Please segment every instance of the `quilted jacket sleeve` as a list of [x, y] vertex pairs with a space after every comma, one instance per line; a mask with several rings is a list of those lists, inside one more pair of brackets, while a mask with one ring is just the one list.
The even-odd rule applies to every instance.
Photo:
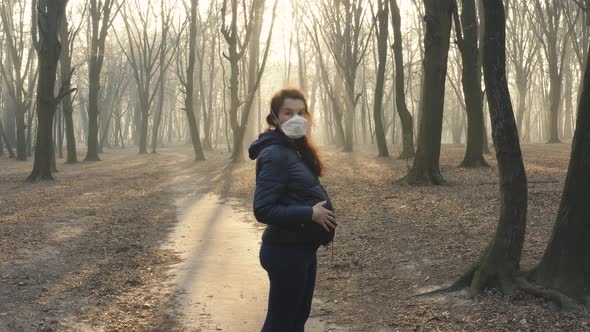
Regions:
[[271, 225], [280, 225], [291, 226], [295, 224], [308, 223], [312, 223], [312, 219], [313, 210], [311, 206], [301, 205], [288, 205], [280, 204], [280, 199], [287, 189], [288, 173], [288, 165], [286, 156], [276, 145], [263, 149], [257, 159], [256, 186], [254, 197], [253, 208], [255, 217], [259, 222]]

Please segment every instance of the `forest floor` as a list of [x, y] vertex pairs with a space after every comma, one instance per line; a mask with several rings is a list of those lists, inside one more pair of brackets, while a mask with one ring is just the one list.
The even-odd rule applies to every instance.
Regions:
[[[31, 184], [23, 182], [31, 168], [31, 163], [0, 158], [0, 331], [90, 331], [94, 330], [155, 331], [182, 330], [183, 312], [172, 272], [185, 258], [167, 244], [178, 223], [178, 174], [184, 170], [207, 177], [197, 192], [232, 200], [233, 208], [249, 212], [253, 193], [255, 163], [250, 161], [237, 165], [228, 164], [228, 153], [210, 152], [206, 162], [194, 164], [189, 146], [163, 147], [158, 155], [137, 155], [135, 149], [107, 150], [101, 162], [66, 165], [59, 161], [56, 181]], [[562, 313], [549, 303], [519, 292], [508, 296], [489, 291], [476, 301], [468, 300], [464, 293], [426, 298], [414, 298], [416, 294], [449, 285], [470, 265], [493, 233], [498, 219], [499, 199], [495, 161], [492, 155], [486, 156], [492, 167], [474, 170], [456, 168], [462, 158], [463, 146], [444, 145], [441, 156], [441, 170], [448, 184], [436, 187], [409, 187], [395, 183], [411, 165], [394, 158], [377, 158], [373, 147], [358, 146], [355, 153], [345, 154], [330, 148], [321, 150], [327, 172], [322, 180], [335, 206], [339, 225], [334, 246], [319, 249], [318, 280], [312, 318], [348, 331], [590, 331], [590, 312], [583, 308]], [[523, 269], [530, 269], [541, 257], [551, 233], [559, 202], [570, 153], [569, 145], [539, 145], [523, 146], [529, 185], [529, 203], [527, 233], [522, 262]], [[260, 233], [250, 215], [253, 229]], [[208, 331], [207, 327], [199, 326], [197, 330]]]

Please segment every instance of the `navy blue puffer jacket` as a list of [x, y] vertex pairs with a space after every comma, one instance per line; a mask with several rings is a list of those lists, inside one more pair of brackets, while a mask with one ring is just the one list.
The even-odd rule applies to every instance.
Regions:
[[318, 177], [312, 173], [300, 156], [294, 144], [281, 132], [268, 131], [260, 134], [259, 138], [252, 143], [249, 149], [249, 158], [257, 160], [256, 169], [256, 186], [253, 203], [254, 214], [257, 220], [267, 225], [262, 237], [264, 243], [285, 245], [306, 244], [318, 246], [327, 244], [333, 239], [334, 231], [327, 232], [319, 225], [312, 221], [313, 205], [325, 200], [325, 208], [333, 211], [332, 204], [327, 193], [321, 184]]

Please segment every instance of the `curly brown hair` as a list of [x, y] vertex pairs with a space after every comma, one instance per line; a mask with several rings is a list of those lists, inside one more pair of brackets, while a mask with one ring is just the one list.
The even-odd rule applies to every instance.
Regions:
[[[305, 108], [305, 114], [311, 126], [311, 120], [312, 116], [308, 108], [308, 104], [304, 94], [300, 89], [292, 87], [286, 87], [276, 92], [271, 99], [270, 106], [270, 111], [266, 118], [266, 120], [268, 127], [267, 131], [273, 131], [282, 132], [275, 119], [278, 119], [280, 107], [283, 105], [285, 99], [297, 99], [303, 101]], [[313, 143], [311, 138], [307, 133], [305, 136], [294, 140], [294, 144], [302, 158], [304, 162], [316, 176], [322, 176], [324, 173], [324, 169], [323, 164], [320, 159], [317, 147]]]

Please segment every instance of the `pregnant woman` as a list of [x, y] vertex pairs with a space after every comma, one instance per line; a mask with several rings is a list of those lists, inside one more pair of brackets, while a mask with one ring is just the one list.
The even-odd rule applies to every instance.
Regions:
[[257, 161], [256, 168], [256, 186], [253, 204], [254, 215], [258, 221], [268, 225], [262, 236], [260, 259], [262, 267], [267, 271], [270, 281], [269, 301], [266, 319], [261, 332], [281, 332], [304, 331], [304, 326], [309, 316], [315, 286], [317, 265], [316, 252], [320, 245], [327, 245], [333, 240], [337, 222], [329, 197], [319, 180], [324, 170], [317, 151], [307, 134], [307, 124], [310, 118], [307, 102], [302, 92], [297, 89], [286, 88], [279, 91], [271, 98], [270, 112], [266, 118], [269, 128], [254, 141], [248, 150], [250, 158]]

